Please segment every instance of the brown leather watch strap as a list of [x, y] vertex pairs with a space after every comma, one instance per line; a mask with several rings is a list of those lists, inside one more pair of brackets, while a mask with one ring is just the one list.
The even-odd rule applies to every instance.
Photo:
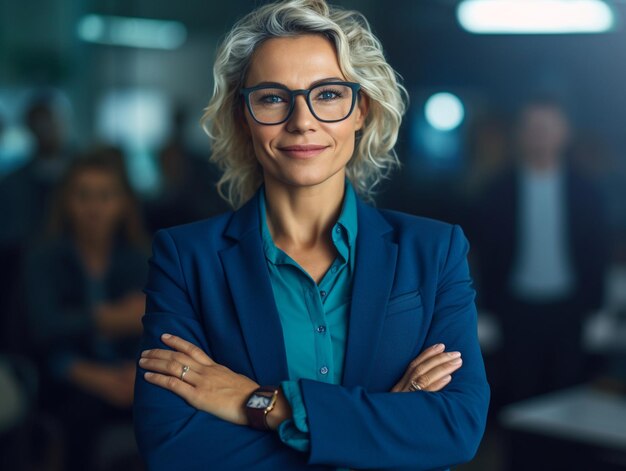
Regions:
[[[267, 423], [267, 414], [273, 409], [278, 391], [278, 387], [270, 385], [271, 386], [262, 386], [258, 388], [250, 395], [246, 404], [246, 413], [248, 420], [250, 426], [256, 429], [265, 430], [271, 429]], [[258, 407], [252, 407], [250, 404], [250, 400], [254, 395], [270, 398], [269, 406], [260, 408]]]

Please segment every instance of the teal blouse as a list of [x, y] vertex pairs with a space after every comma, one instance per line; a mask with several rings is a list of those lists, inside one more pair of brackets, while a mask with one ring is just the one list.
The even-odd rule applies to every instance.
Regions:
[[293, 418], [285, 420], [279, 425], [278, 434], [283, 442], [300, 451], [308, 451], [310, 444], [306, 413], [298, 380], [304, 378], [335, 384], [341, 383], [348, 321], [348, 311], [350, 307], [355, 256], [355, 244], [357, 232], [357, 216], [356, 195], [350, 182], [346, 177], [344, 196], [340, 216], [332, 228], [332, 240], [338, 254], [318, 285], [298, 263], [274, 244], [266, 220], [265, 188], [260, 192], [259, 207], [262, 240], [274, 296], [282, 327], [287, 359], [289, 378], [280, 384], [293, 412]]

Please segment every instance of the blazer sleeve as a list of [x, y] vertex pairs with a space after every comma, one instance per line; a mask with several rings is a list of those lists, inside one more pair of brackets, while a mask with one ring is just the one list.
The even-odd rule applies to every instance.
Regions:
[[[175, 393], [147, 382], [142, 375], [147, 371], [137, 366], [133, 409], [134, 427], [140, 453], [151, 471], [178, 469], [195, 470], [218, 470], [247, 469], [270, 470], [280, 469], [291, 470], [301, 469], [306, 461], [300, 452], [285, 445], [275, 432], [257, 430], [225, 421], [213, 415], [196, 409]], [[146, 295], [146, 312], [143, 318], [144, 330], [136, 361], [142, 350], [155, 348], [168, 349], [159, 337], [166, 332], [180, 336], [200, 347], [210, 356], [212, 355], [199, 319], [191, 303], [174, 241], [167, 230], [163, 229], [154, 234], [153, 253], [149, 261], [149, 275], [144, 291]]]
[[469, 272], [467, 257], [469, 245], [460, 227], [456, 225], [452, 227], [447, 256], [440, 269], [432, 321], [425, 341], [426, 345], [443, 342], [448, 350], [459, 350], [462, 354], [463, 366], [452, 375], [452, 380], [442, 391], [406, 393], [369, 392], [362, 387], [347, 387], [305, 379], [300, 380], [310, 435], [309, 464], [324, 463], [355, 468], [402, 469], [440, 469], [471, 460], [475, 454], [484, 432], [490, 393], [477, 336], [477, 315], [474, 302], [475, 294]]

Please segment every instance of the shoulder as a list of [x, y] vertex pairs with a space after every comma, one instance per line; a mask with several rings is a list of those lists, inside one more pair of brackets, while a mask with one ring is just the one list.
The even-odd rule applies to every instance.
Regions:
[[25, 275], [45, 276], [52, 281], [59, 280], [71, 273], [75, 272], [79, 270], [76, 260], [76, 256], [70, 241], [63, 237], [56, 237], [43, 239], [29, 244], [21, 261], [21, 266]]
[[393, 230], [393, 236], [400, 249], [411, 250], [421, 253], [436, 254], [441, 258], [446, 258], [451, 250], [459, 250], [463, 252], [469, 251], [469, 244], [463, 228], [459, 225], [432, 218], [411, 214], [389, 209], [376, 209]]
[[389, 209], [377, 209], [386, 221], [392, 226], [394, 230], [402, 234], [416, 235], [427, 238], [431, 237], [438, 238], [445, 234], [449, 234], [454, 225], [444, 221], [423, 216], [416, 215], [395, 210]]
[[226, 229], [235, 211], [228, 211], [223, 213], [188, 223], [161, 229], [156, 232], [153, 237], [153, 246], [161, 241], [166, 240], [170, 243], [174, 243], [177, 249], [193, 247], [199, 246], [207, 248], [219, 249], [227, 243], [223, 236]]
[[451, 236], [464, 236], [463, 228], [459, 225], [428, 217], [412, 214], [390, 209], [378, 209], [379, 213], [393, 229], [397, 236], [400, 240], [408, 238], [425, 243], [432, 243], [449, 242]]

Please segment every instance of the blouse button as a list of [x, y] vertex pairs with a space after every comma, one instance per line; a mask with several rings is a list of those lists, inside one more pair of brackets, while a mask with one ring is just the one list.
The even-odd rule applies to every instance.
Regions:
[[320, 373], [324, 375], [326, 375], [328, 372], [329, 371], [327, 367], [325, 366], [324, 366], [320, 368]]
[[323, 325], [319, 325], [321, 326], [318, 326], [316, 330], [317, 330], [318, 333], [324, 333], [326, 331], [326, 327]]

